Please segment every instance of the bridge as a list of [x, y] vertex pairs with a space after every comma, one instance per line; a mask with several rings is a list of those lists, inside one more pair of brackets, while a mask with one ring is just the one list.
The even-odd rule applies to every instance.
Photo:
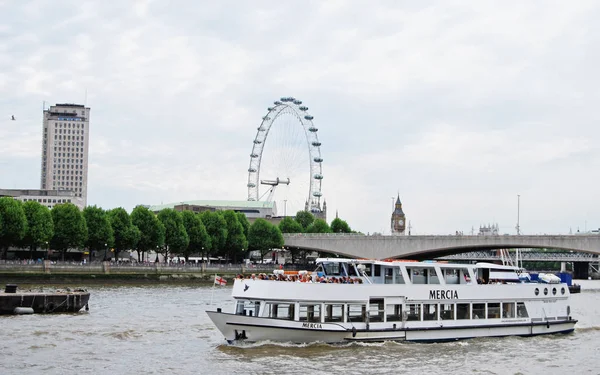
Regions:
[[432, 259], [454, 254], [483, 250], [526, 248], [545, 248], [561, 250], [569, 250], [594, 254], [600, 254], [600, 235], [499, 235], [495, 236], [475, 235], [429, 235], [393, 236], [353, 234], [284, 234], [284, 244], [286, 248], [324, 252], [331, 253], [353, 258], [388, 259]]
[[[600, 262], [600, 256], [591, 253], [573, 252], [537, 251], [524, 251], [519, 254], [519, 259], [525, 262], [535, 262], [539, 261], [546, 262]], [[435, 258], [439, 260], [460, 261], [464, 260], [471, 261], [490, 261], [494, 262], [503, 260], [503, 256], [496, 251], [485, 250], [487, 251], [479, 251], [456, 254]], [[514, 255], [512, 255], [514, 261]]]

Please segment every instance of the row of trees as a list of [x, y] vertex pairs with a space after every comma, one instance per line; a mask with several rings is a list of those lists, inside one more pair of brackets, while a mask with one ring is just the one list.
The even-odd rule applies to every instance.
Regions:
[[[6, 260], [8, 247], [29, 248], [32, 257], [37, 248], [61, 251], [63, 260], [69, 249], [87, 249], [92, 254], [102, 254], [104, 259], [113, 257], [109, 250], [114, 253], [114, 258], [118, 259], [119, 253], [126, 250], [137, 250], [138, 260], [147, 259], [148, 252], [155, 251], [164, 255], [165, 259], [170, 255], [188, 258], [191, 254], [199, 254], [204, 257], [222, 256], [235, 262], [243, 258], [247, 250], [259, 250], [263, 258], [270, 250], [282, 248], [284, 243], [282, 233], [335, 233], [352, 232], [347, 223], [339, 218], [334, 219], [330, 227], [323, 219], [315, 219], [311, 212], [299, 211], [295, 218], [285, 217], [277, 227], [264, 219], [256, 219], [251, 225], [244, 214], [231, 211], [204, 211], [198, 214], [188, 211], [179, 212], [172, 209], [163, 209], [156, 215], [143, 206], [135, 207], [130, 215], [123, 207], [107, 210], [94, 206], [88, 206], [81, 211], [71, 203], [59, 204], [50, 209], [34, 201], [22, 202], [6, 197], [0, 199], [0, 242], [1, 258]], [[292, 251], [292, 258], [303, 255]]]

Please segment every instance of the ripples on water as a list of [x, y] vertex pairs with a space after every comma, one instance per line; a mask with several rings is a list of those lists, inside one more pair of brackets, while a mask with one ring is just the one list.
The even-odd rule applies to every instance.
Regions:
[[203, 311], [219, 307], [230, 308], [230, 289], [194, 286], [88, 287], [91, 293], [90, 311], [75, 314], [8, 316], [0, 318], [0, 374], [292, 374], [378, 374], [418, 372], [449, 374], [600, 374], [600, 281], [583, 281], [582, 286], [583, 293], [572, 295], [572, 315], [579, 320], [575, 334], [526, 338], [478, 339], [436, 344], [396, 343], [358, 343], [331, 345], [318, 343], [302, 345], [268, 342], [233, 346], [225, 345], [222, 337]]

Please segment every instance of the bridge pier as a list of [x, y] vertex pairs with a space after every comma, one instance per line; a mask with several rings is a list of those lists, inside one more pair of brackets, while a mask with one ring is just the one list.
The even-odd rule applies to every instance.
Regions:
[[588, 279], [589, 275], [589, 262], [574, 262], [574, 270], [573, 275], [574, 279]]

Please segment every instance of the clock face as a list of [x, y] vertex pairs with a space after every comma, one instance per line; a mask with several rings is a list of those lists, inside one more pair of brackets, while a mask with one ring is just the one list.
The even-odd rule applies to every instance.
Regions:
[[402, 225], [400, 226], [404, 225], [404, 220], [402, 219], [399, 220], [399, 225]]

